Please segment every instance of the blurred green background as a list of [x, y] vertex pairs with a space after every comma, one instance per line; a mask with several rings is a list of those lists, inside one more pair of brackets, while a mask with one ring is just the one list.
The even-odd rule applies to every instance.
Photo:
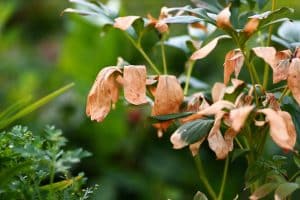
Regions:
[[[93, 156], [85, 160], [74, 169], [74, 173], [84, 171], [88, 178], [88, 185], [98, 184], [99, 188], [96, 192], [94, 199], [173, 199], [192, 199], [193, 195], [201, 188], [190, 152], [186, 149], [178, 151], [173, 150], [169, 138], [170, 133], [166, 133], [162, 139], [158, 139], [155, 131], [147, 120], [144, 113], [149, 113], [149, 107], [135, 107], [126, 105], [123, 101], [119, 101], [118, 105], [101, 124], [90, 121], [85, 115], [85, 103], [87, 94], [99, 70], [105, 66], [116, 65], [118, 55], [133, 64], [141, 64], [145, 63], [140, 55], [118, 30], [112, 30], [107, 34], [103, 34], [100, 28], [75, 15], [61, 15], [62, 11], [71, 5], [67, 0], [0, 0], [0, 110], [19, 100], [32, 96], [36, 98], [40, 97], [71, 81], [76, 84], [73, 89], [41, 109], [18, 122], [36, 130], [44, 129], [45, 124], [52, 124], [61, 129], [69, 141], [70, 147], [81, 147], [91, 152]], [[121, 15], [139, 15], [146, 16], [149, 12], [154, 16], [158, 16], [161, 6], [182, 6], [190, 3], [190, 0], [119, 0], [109, 1], [117, 6], [120, 2]], [[232, 44], [224, 42], [222, 46], [195, 67], [195, 73], [196, 77], [210, 84], [216, 81], [222, 81], [223, 75], [222, 66], [225, 52], [232, 48]], [[207, 167], [209, 176], [215, 187], [219, 187], [217, 181], [222, 173], [223, 161], [215, 161], [213, 154], [205, 147], [202, 156], [204, 163], [211, 163]], [[245, 168], [245, 163], [242, 159], [231, 164], [231, 172], [226, 194], [231, 199], [236, 185], [243, 183], [243, 175]], [[184, 69], [185, 55], [177, 49], [167, 48], [169, 69], [178, 76]], [[158, 39], [150, 37], [145, 43], [145, 47], [154, 59], [159, 62], [158, 49], [150, 43]], [[294, 0], [278, 1], [279, 5], [293, 7], [296, 11], [294, 17], [299, 19], [300, 2]]]

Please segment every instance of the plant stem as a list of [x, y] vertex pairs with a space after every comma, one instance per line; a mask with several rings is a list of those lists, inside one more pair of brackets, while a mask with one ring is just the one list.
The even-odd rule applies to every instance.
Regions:
[[285, 95], [288, 94], [289, 90], [288, 86], [286, 85], [284, 89], [281, 94], [281, 95], [278, 100], [279, 104], [280, 103]]
[[200, 159], [199, 155], [195, 155], [197, 156], [194, 156], [194, 160], [197, 168], [200, 180], [201, 180], [205, 187], [206, 187], [207, 191], [212, 198], [213, 200], [217, 200], [218, 199], [215, 192], [214, 191], [212, 187], [208, 181], [207, 177], [203, 168], [201, 159]]
[[157, 67], [156, 66], [151, 60], [145, 52], [140, 44], [136, 43], [126, 32], [125, 34], [126, 36], [136, 49], [141, 53], [144, 58], [149, 64], [151, 67], [156, 73], [156, 74], [160, 75], [161, 74]]
[[300, 175], [300, 171], [297, 171], [289, 180], [289, 181], [293, 181], [294, 179]]
[[220, 191], [218, 196], [218, 200], [222, 200], [223, 199], [223, 195], [225, 187], [226, 180], [228, 172], [229, 160], [229, 156], [227, 156], [225, 163], [223, 175], [221, 186]]
[[187, 71], [185, 84], [184, 91], [184, 95], [187, 95], [189, 88], [190, 79], [192, 74], [193, 66], [194, 68], [195, 61], [190, 60], [188, 61], [187, 62]]
[[[267, 63], [265, 63], [264, 70], [263, 82], [263, 86], [266, 90], [267, 89], [268, 83], [269, 71], [269, 67]], [[270, 46], [271, 42], [272, 31], [273, 29], [273, 25], [270, 25], [268, 32], [268, 36], [266, 46]], [[272, 0], [272, 6], [271, 10], [274, 11], [276, 7], [276, 0]]]
[[165, 74], [169, 73], [167, 71], [167, 65], [166, 58], [165, 49], [164, 40], [165, 36], [163, 35], [160, 43], [161, 43], [160, 47], [161, 45], [161, 50], [162, 56], [163, 66], [164, 74]]

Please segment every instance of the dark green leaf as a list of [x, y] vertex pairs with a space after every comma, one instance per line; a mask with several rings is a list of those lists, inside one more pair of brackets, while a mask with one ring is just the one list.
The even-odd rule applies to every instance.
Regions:
[[231, 163], [232, 162], [236, 160], [236, 159], [240, 157], [245, 155], [246, 154], [251, 150], [248, 149], [234, 149], [232, 153]]
[[256, 0], [258, 4], [258, 7], [260, 10], [263, 9], [268, 2], [268, 0]]
[[299, 169], [300, 169], [300, 155], [296, 154], [294, 154], [293, 157], [294, 162]]
[[189, 116], [190, 115], [194, 113], [195, 112], [181, 112], [183, 113], [178, 113], [163, 115], [150, 116], [150, 118], [154, 119], [155, 120], [162, 121], [166, 121], [180, 118]]
[[179, 127], [174, 133], [174, 135], [177, 134], [179, 134], [182, 141], [186, 144], [192, 144], [198, 141], [207, 135], [212, 127], [214, 122], [214, 120], [208, 119], [199, 119], [194, 121], [186, 123]]
[[205, 194], [199, 191], [194, 195], [193, 200], [208, 200], [208, 199]]
[[286, 183], [280, 184], [276, 190], [275, 193], [275, 199], [280, 199], [278, 200], [284, 199], [290, 195], [296, 190], [300, 188], [299, 185], [300, 184], [288, 182]]
[[279, 185], [276, 183], [267, 183], [261, 186], [257, 189], [254, 192], [251, 196], [250, 199], [260, 199], [266, 196], [276, 189], [276, 187]]

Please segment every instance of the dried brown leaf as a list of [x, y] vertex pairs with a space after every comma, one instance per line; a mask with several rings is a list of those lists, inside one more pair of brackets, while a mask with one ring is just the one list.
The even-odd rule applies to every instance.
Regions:
[[293, 58], [289, 68], [288, 77], [287, 81], [289, 89], [290, 89], [293, 95], [293, 96], [299, 105], [300, 105], [300, 70], [300, 59], [298, 58]]
[[99, 122], [103, 121], [103, 120], [109, 112], [111, 108], [111, 104], [116, 102], [118, 100], [119, 92], [119, 85], [116, 80], [117, 76], [121, 74], [121, 70], [119, 68], [115, 67], [106, 67], [99, 72], [95, 81], [88, 95], [86, 109], [86, 114], [91, 117], [91, 120], [95, 120]]
[[[152, 114], [153, 116], [158, 115], [162, 115], [171, 114], [179, 112], [180, 105], [182, 104], [184, 96], [183, 91], [178, 81], [175, 76], [167, 75], [162, 75], [160, 76], [159, 76], [157, 88], [154, 96], [155, 100], [154, 101], [154, 105], [152, 109]], [[165, 124], [168, 122], [164, 122], [162, 123], [155, 124], [156, 127], [160, 129], [161, 128], [166, 129], [166, 127], [171, 124]], [[164, 124], [165, 126], [164, 127], [160, 127], [160, 124]]]
[[269, 108], [265, 108], [258, 111], [260, 113], [262, 113], [266, 115], [265, 119], [269, 122], [270, 128], [270, 133], [271, 137], [276, 144], [280, 147], [286, 150], [292, 150], [294, 146], [292, 144], [285, 119], [283, 119], [283, 118], [279, 112], [274, 111], [274, 110]]
[[231, 13], [230, 11], [230, 7], [228, 6], [219, 13], [216, 18], [216, 23], [219, 28], [224, 28], [222, 29], [231, 28], [232, 26], [230, 20]]
[[273, 83], [277, 83], [282, 80], [286, 80], [288, 76], [288, 72], [290, 63], [291, 51], [289, 50], [286, 50], [282, 51], [276, 52], [275, 59], [274, 63], [272, 67], [273, 71]]
[[187, 108], [186, 110], [190, 112], [197, 112], [202, 110], [210, 106], [208, 102], [207, 102], [203, 93], [200, 92], [198, 93], [193, 94], [191, 98], [188, 102], [187, 104]]
[[213, 87], [212, 90], [212, 98], [213, 102], [216, 102], [222, 99], [224, 95], [226, 87], [225, 84], [218, 82], [216, 82]]
[[248, 22], [246, 24], [243, 30], [244, 32], [248, 37], [254, 33], [257, 29], [259, 25], [260, 20], [257, 18], [250, 18]]
[[231, 128], [228, 128], [225, 133], [224, 135], [224, 139], [227, 145], [229, 151], [232, 151], [234, 146], [233, 141], [236, 136], [239, 133], [237, 132]]
[[207, 139], [209, 144], [210, 149], [215, 152], [217, 159], [223, 159], [227, 157], [229, 150], [228, 146], [220, 130], [220, 129], [222, 118], [225, 113], [226, 112], [220, 112], [216, 115], [214, 124], [209, 134]]
[[139, 18], [141, 17], [138, 16], [127, 16], [123, 17], [119, 17], [115, 19], [114, 27], [117, 28], [118, 28], [125, 31], [126, 30], [134, 23], [134, 21], [138, 19]]
[[199, 152], [200, 147], [202, 143], [203, 143], [206, 138], [204, 136], [202, 139], [195, 143], [189, 145], [189, 148], [192, 154], [192, 156], [196, 156]]
[[234, 72], [235, 72], [235, 77], [237, 78], [240, 72], [244, 62], [244, 56], [240, 50], [232, 50], [228, 52], [225, 57], [225, 61], [223, 65], [224, 67], [224, 84], [226, 84], [227, 85], [230, 79], [231, 74]]
[[220, 39], [228, 38], [230, 37], [226, 35], [222, 35], [222, 36], [217, 37], [203, 47], [198, 50], [194, 52], [190, 58], [192, 60], [196, 60], [201, 59], [205, 57], [215, 48], [217, 44]]
[[124, 86], [124, 95], [126, 100], [130, 103], [136, 105], [147, 103], [146, 94], [146, 75], [147, 77], [146, 71], [146, 67], [144, 66], [137, 66], [129, 65], [131, 66], [126, 66], [125, 65], [123, 74]]
[[273, 68], [275, 63], [275, 61], [276, 49], [273, 47], [256, 47], [252, 49], [257, 56], [261, 58], [268, 64]]
[[231, 127], [235, 132], [239, 132], [244, 125], [245, 123], [247, 118], [251, 112], [254, 108], [253, 104], [252, 106], [246, 106], [234, 109], [231, 110], [229, 116], [231, 123]]
[[279, 115], [282, 117], [286, 124], [287, 130], [288, 130], [289, 140], [287, 141], [289, 145], [289, 146], [293, 148], [295, 146], [297, 134], [296, 131], [295, 126], [294, 124], [291, 116], [288, 112], [284, 111], [278, 111]]

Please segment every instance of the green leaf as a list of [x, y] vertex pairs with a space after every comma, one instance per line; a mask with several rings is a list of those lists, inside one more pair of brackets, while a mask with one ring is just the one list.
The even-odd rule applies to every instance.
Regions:
[[181, 112], [183, 113], [178, 113], [163, 115], [150, 116], [150, 118], [155, 120], [162, 121], [166, 121], [180, 118], [189, 116], [190, 115], [194, 113], [195, 112]]
[[254, 192], [250, 197], [250, 199], [260, 199], [266, 196], [276, 189], [276, 187], [279, 185], [276, 183], [267, 183], [261, 186], [257, 189]]
[[275, 200], [282, 200], [289, 196], [290, 195], [296, 190], [300, 188], [299, 185], [300, 184], [288, 182], [286, 183], [280, 184], [276, 190], [275, 193], [275, 197], [274, 195]]
[[246, 154], [250, 152], [250, 150], [248, 149], [234, 149], [232, 153], [231, 162], [235, 161], [236, 159], [240, 157], [245, 155]]
[[268, 2], [268, 0], [256, 0], [258, 4], [258, 7], [260, 10], [264, 8]]
[[286, 16], [294, 12], [294, 10], [290, 8], [284, 7], [281, 8], [274, 11], [267, 11], [263, 13], [257, 15], [251, 16], [260, 19], [259, 27], [262, 27], [268, 24], [273, 21], [283, 18], [284, 18], [288, 17]]
[[82, 176], [80, 175], [72, 179], [65, 180], [50, 184], [46, 185], [40, 187], [41, 190], [54, 191], [61, 191], [72, 185], [75, 181], [76, 182], [82, 178]]
[[198, 192], [194, 195], [193, 200], [208, 200], [208, 199], [205, 194], [199, 191], [196, 191]]
[[46, 104], [53, 99], [62, 94], [74, 86], [74, 83], [71, 83], [59, 89], [40, 99], [24, 108], [15, 113], [14, 115], [7, 119], [0, 122], [0, 129], [2, 129], [10, 124], [16, 120], [27, 115], [37, 109]]
[[173, 134], [174, 135], [179, 135], [179, 137], [182, 143], [188, 145], [188, 144], [192, 144], [200, 140], [205, 137], [208, 134], [212, 127], [214, 122], [214, 120], [210, 119], [199, 119], [194, 121], [186, 123], [179, 127]]
[[188, 54], [190, 52], [191, 52], [187, 45], [187, 42], [192, 40], [192, 38], [188, 35], [184, 35], [180, 36], [171, 37], [166, 41], [164, 43], [165, 45], [173, 47], [181, 50], [185, 53]]
[[183, 15], [179, 16], [170, 17], [163, 19], [163, 22], [170, 24], [174, 23], [177, 24], [187, 24], [203, 21], [203, 19], [193, 16], [185, 15], [186, 16]]
[[296, 154], [294, 154], [293, 157], [294, 162], [299, 169], [300, 169], [300, 155]]

